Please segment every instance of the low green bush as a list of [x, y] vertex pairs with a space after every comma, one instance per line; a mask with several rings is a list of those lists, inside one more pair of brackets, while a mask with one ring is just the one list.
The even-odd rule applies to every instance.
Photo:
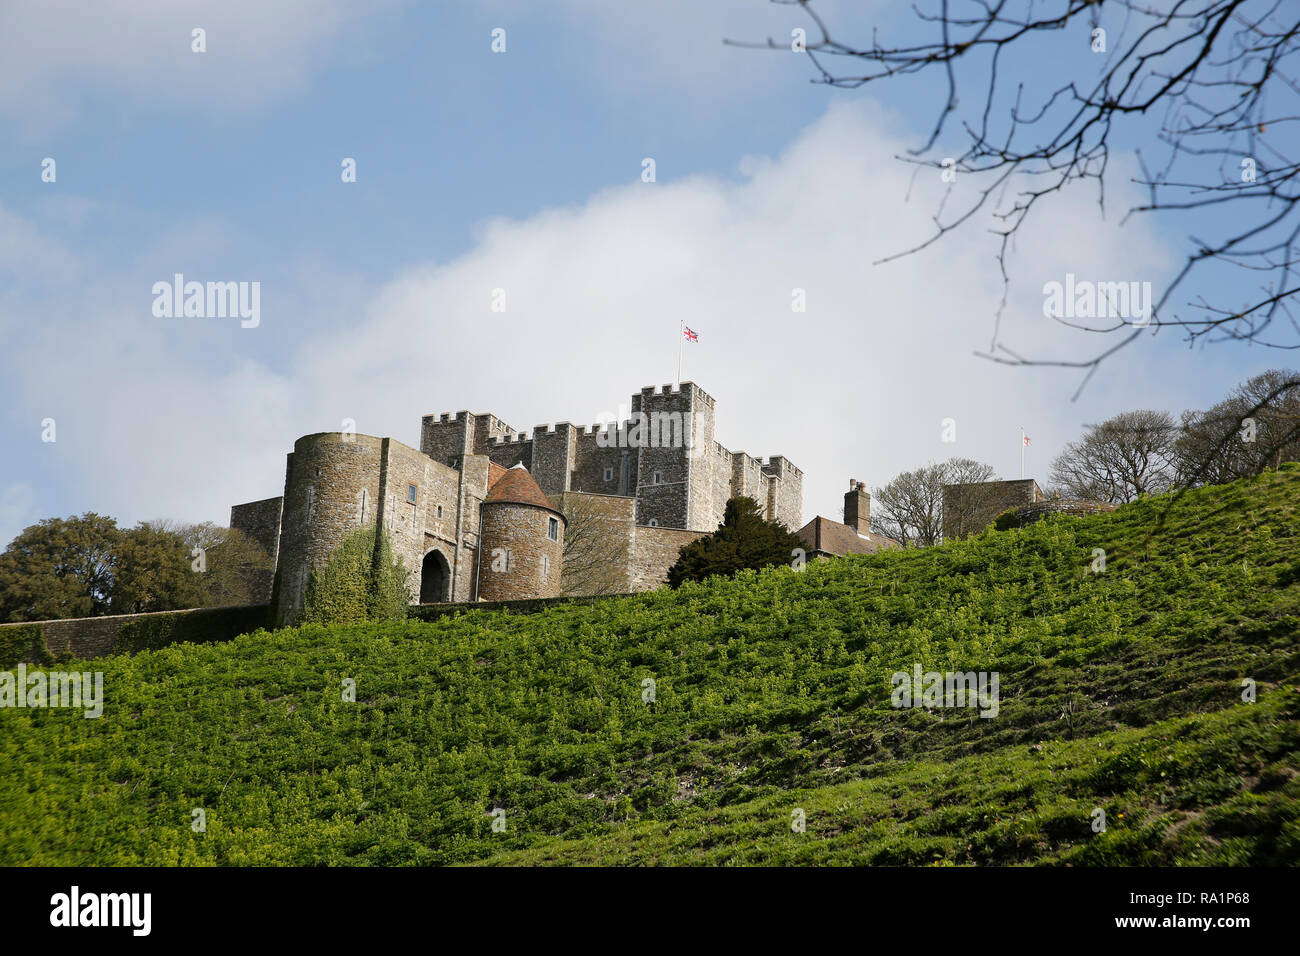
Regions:
[[46, 647], [41, 626], [34, 623], [0, 627], [0, 669], [6, 669], [14, 666], [26, 657], [31, 656], [42, 665], [51, 663], [53, 659]]
[[114, 648], [115, 652], [136, 653], [146, 650], [155, 650], [177, 643], [197, 644], [228, 641], [240, 635], [265, 627], [268, 622], [269, 607], [265, 605], [203, 609], [153, 614], [142, 616], [124, 624], [118, 633]]
[[323, 567], [312, 571], [306, 587], [301, 623], [345, 624], [349, 623], [398, 621], [406, 619], [411, 598], [410, 571], [394, 554], [389, 536], [380, 528], [358, 527], [346, 536]]

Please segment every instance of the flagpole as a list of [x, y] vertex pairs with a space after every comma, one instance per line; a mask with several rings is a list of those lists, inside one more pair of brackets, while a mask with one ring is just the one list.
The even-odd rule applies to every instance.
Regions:
[[679, 333], [678, 338], [679, 350], [676, 385], [680, 386], [681, 380], [681, 372], [682, 354], [684, 334], [684, 319], [679, 319]]
[[1020, 426], [1022, 459], [1021, 478], [1024, 479], [1025, 475], [1025, 443], [1024, 439], [1025, 435], [1023, 426]]

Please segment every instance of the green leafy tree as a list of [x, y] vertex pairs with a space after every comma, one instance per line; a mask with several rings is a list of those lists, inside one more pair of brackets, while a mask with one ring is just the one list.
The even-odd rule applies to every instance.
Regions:
[[202, 591], [200, 606], [211, 607], [243, 606], [268, 602], [274, 569], [270, 556], [257, 541], [237, 529], [222, 527], [209, 521], [195, 524], [166, 524], [184, 539], [188, 553], [193, 557], [196, 548], [203, 552], [200, 578]]
[[736, 497], [727, 501], [723, 522], [716, 531], [685, 546], [668, 573], [668, 584], [675, 589], [685, 581], [699, 581], [713, 575], [731, 575], [742, 569], [755, 569], [790, 563], [794, 550], [804, 548], [801, 539], [781, 525], [764, 519], [758, 503], [748, 497]]
[[309, 577], [304, 600], [302, 623], [358, 623], [370, 621], [393, 621], [405, 619], [411, 598], [409, 570], [394, 555], [390, 539], [383, 530], [372, 527], [359, 527], [347, 535], [322, 568], [314, 569]]
[[113, 518], [92, 513], [78, 517], [45, 519], [21, 532], [0, 555], [0, 619], [7, 621], [28, 621], [101, 615], [109, 612], [117, 545], [122, 534]]
[[122, 614], [187, 609], [202, 606], [205, 599], [203, 577], [192, 567], [191, 550], [185, 537], [163, 522], [142, 522], [135, 527], [121, 532], [117, 543], [110, 597], [111, 613]]

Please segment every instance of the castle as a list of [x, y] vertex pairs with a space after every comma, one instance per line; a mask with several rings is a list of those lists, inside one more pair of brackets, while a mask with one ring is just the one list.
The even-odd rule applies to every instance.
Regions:
[[678, 386], [646, 387], [631, 397], [630, 416], [621, 422], [579, 427], [563, 421], [520, 434], [492, 414], [462, 412], [423, 416], [419, 451], [396, 440], [346, 432], [320, 433], [299, 437], [287, 459], [283, 496], [232, 506], [230, 525], [256, 540], [272, 558], [273, 578], [264, 581], [262, 597], [273, 601], [276, 619], [291, 624], [300, 614], [309, 573], [324, 563], [347, 534], [359, 525], [385, 529], [399, 558], [410, 571], [420, 603], [526, 599], [561, 595], [565, 536], [574, 509], [598, 518], [600, 538], [611, 546], [604, 564], [615, 591], [640, 591], [660, 586], [683, 545], [719, 527], [729, 497], [745, 495], [759, 502], [766, 518], [796, 530], [802, 517], [802, 472], [781, 455], [762, 461], [714, 441], [715, 400], [692, 382]]

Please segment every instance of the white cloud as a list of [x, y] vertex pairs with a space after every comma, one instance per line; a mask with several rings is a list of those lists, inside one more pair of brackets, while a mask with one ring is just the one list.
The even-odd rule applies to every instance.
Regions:
[[[1122, 354], [1105, 367], [1081, 404], [1067, 402], [1078, 377], [1057, 371], [1007, 369], [971, 355], [987, 347], [1001, 290], [991, 240], [977, 224], [926, 253], [877, 267], [870, 263], [923, 236], [944, 187], [935, 175], [918, 178], [894, 159], [901, 147], [888, 117], [862, 103], [837, 107], [811, 126], [781, 157], [747, 162], [748, 175], [731, 182], [708, 177], [608, 188], [583, 205], [482, 224], [472, 251], [449, 262], [411, 267], [380, 288], [352, 325], [322, 333], [299, 308], [263, 310], [261, 330], [213, 329], [210, 320], [154, 320], [145, 308], [119, 309], [85, 318], [54, 313], [14, 364], [32, 406], [58, 382], [61, 467], [78, 478], [77, 502], [64, 511], [97, 510], [130, 521], [157, 516], [225, 521], [230, 504], [281, 493], [284, 457], [298, 436], [356, 419], [358, 430], [417, 444], [421, 414], [463, 409], [494, 412], [520, 430], [555, 421], [593, 422], [642, 386], [673, 381], [680, 319], [700, 332], [700, 343], [686, 345], [685, 373], [718, 399], [720, 442], [755, 455], [784, 454], [805, 471], [805, 514], [836, 516], [848, 476], [879, 485], [901, 470], [956, 454], [987, 460], [1010, 478], [1019, 473], [1019, 425], [1033, 435], [1029, 473], [1045, 480], [1049, 456], [1088, 422], [1129, 406], [1176, 406], [1200, 387], [1175, 360], [1146, 372], [1139, 366], [1150, 350]], [[1141, 222], [1122, 229], [1100, 222], [1091, 196], [1059, 196], [1021, 241], [1003, 340], [1058, 353], [1077, 341], [1041, 317], [1041, 285], [1068, 272], [1116, 278], [1160, 278], [1169, 261]], [[306, 343], [272, 369], [251, 336]], [[958, 420], [958, 444], [940, 443], [940, 421]], [[791, 312], [791, 289], [806, 289], [808, 312]], [[488, 308], [495, 288], [507, 292], [504, 315]]]

